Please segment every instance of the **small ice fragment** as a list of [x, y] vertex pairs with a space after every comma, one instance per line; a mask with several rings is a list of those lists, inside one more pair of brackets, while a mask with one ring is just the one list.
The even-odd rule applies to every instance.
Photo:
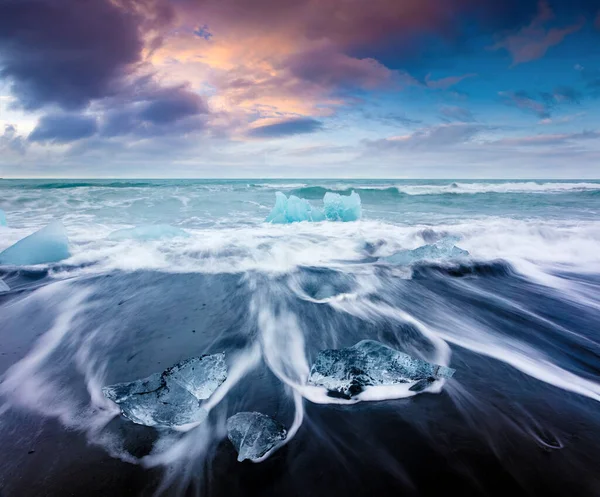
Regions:
[[10, 291], [10, 287], [5, 282], [3, 279], [0, 279], [0, 293], [6, 292]]
[[311, 221], [315, 222], [324, 220], [325, 216], [320, 210], [315, 208], [306, 200], [292, 195], [288, 198], [282, 192], [276, 192], [276, 201], [274, 206], [265, 221], [275, 224], [285, 224], [304, 221]]
[[469, 252], [458, 247], [454, 243], [458, 240], [454, 237], [447, 237], [432, 244], [424, 245], [412, 250], [402, 250], [390, 256], [382, 258], [383, 261], [392, 264], [408, 265], [421, 260], [435, 260], [452, 259], [469, 256]]
[[135, 423], [148, 426], [175, 427], [204, 421], [208, 413], [200, 406], [200, 401], [209, 397], [227, 378], [227, 370], [223, 353], [211, 355], [207, 355], [182, 361], [164, 371], [140, 380], [103, 387], [103, 394], [118, 405], [123, 415]]
[[336, 193], [326, 192], [323, 199], [324, 205], [324, 212], [327, 219], [333, 221], [342, 221], [344, 222], [355, 221], [361, 218], [362, 213], [360, 196], [355, 192], [353, 190], [349, 196], [344, 196]]
[[121, 229], [113, 232], [108, 235], [108, 239], [118, 241], [130, 239], [144, 241], [158, 240], [162, 239], [180, 237], [190, 237], [189, 233], [179, 228], [168, 225], [160, 224], [162, 225], [144, 225], [126, 229]]
[[278, 422], [266, 415], [256, 412], [240, 412], [227, 419], [227, 425], [228, 437], [238, 453], [238, 461], [251, 460], [257, 460], [263, 456], [274, 447], [285, 440], [287, 433], [286, 429]]
[[422, 391], [437, 379], [453, 377], [455, 370], [447, 367], [429, 363], [412, 357], [373, 340], [362, 340], [350, 348], [324, 350], [319, 353], [311, 369], [308, 381], [310, 385], [321, 386], [327, 389], [330, 396], [349, 399], [357, 395], [369, 386], [386, 386], [404, 383], [415, 383], [409, 388], [414, 391]]
[[0, 211], [0, 226], [7, 226], [7, 221], [6, 216], [3, 210], [1, 208]]
[[60, 221], [53, 221], [45, 227], [22, 239], [0, 253], [0, 264], [11, 265], [30, 265], [57, 262], [70, 257], [69, 243], [65, 228]]

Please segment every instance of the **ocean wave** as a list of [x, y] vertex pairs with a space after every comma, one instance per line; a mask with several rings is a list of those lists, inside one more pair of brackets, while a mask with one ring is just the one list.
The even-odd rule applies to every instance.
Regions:
[[391, 186], [380, 187], [370, 186], [368, 187], [359, 185], [355, 186], [349, 185], [329, 186], [306, 186], [299, 188], [292, 189], [289, 193], [303, 198], [312, 199], [320, 199], [327, 193], [337, 193], [341, 195], [349, 195], [354, 191], [358, 192], [361, 196], [364, 195], [365, 197], [377, 195], [378, 197], [385, 196], [390, 196], [398, 197], [401, 193], [397, 187]]
[[[348, 194], [353, 191], [379, 198], [385, 198], [386, 196], [397, 197], [405, 195], [413, 196], [428, 195], [493, 194], [546, 194], [569, 193], [600, 193], [600, 183], [586, 182], [573, 183], [569, 182], [507, 182], [490, 183], [476, 182], [470, 183], [452, 182], [445, 184], [396, 184], [392, 186], [388, 184], [378, 185], [345, 184], [329, 185], [307, 185], [292, 189], [290, 193], [301, 197], [313, 199], [320, 198], [327, 192], [332, 192], [342, 194]], [[282, 190], [287, 186], [281, 185]]]
[[121, 181], [105, 182], [77, 182], [67, 181], [65, 182], [39, 183], [35, 184], [25, 184], [20, 187], [27, 189], [36, 189], [47, 190], [62, 189], [85, 188], [142, 188], [156, 186], [160, 186], [156, 183], [142, 182]]
[[496, 193], [556, 193], [577, 192], [600, 191], [600, 183], [571, 183], [547, 182], [543, 183], [535, 182], [525, 182], [471, 183], [453, 182], [446, 185], [402, 185], [396, 186], [399, 192], [409, 195], [430, 195], [453, 194], [473, 194]]

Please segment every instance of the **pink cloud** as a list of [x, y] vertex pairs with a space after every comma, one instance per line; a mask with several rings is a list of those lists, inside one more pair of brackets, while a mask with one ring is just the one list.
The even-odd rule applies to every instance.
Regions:
[[449, 88], [457, 84], [463, 80], [467, 78], [474, 77], [478, 75], [474, 73], [468, 73], [468, 74], [457, 76], [453, 76], [442, 78], [438, 80], [431, 80], [431, 74], [427, 74], [425, 80], [425, 84], [428, 88], [444, 90]]
[[566, 36], [575, 32], [582, 28], [584, 21], [562, 28], [557, 28], [545, 29], [544, 24], [553, 19], [554, 15], [546, 0], [540, 0], [538, 8], [538, 13], [531, 23], [517, 32], [513, 34], [506, 36], [491, 47], [492, 50], [505, 49], [512, 55], [513, 61], [513, 66], [541, 58], [545, 55], [550, 47], [560, 44]]
[[343, 53], [332, 46], [326, 46], [295, 53], [285, 60], [282, 64], [294, 77], [317, 84], [325, 88], [333, 88], [356, 87], [366, 89], [371, 89], [388, 86], [392, 84], [394, 72], [372, 58], [354, 58]]

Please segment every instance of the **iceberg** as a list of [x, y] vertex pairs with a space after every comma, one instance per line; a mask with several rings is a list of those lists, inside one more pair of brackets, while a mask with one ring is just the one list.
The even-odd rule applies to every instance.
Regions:
[[324, 207], [323, 211], [314, 207], [305, 199], [292, 195], [286, 197], [282, 192], [277, 192], [275, 204], [265, 221], [277, 224], [285, 224], [304, 221], [317, 222], [326, 220], [335, 221], [355, 221], [361, 218], [361, 202], [360, 197], [356, 192], [352, 192], [349, 196], [345, 196], [335, 193], [327, 192], [323, 199]]
[[313, 207], [307, 200], [291, 195], [287, 198], [282, 192], [276, 192], [276, 201], [273, 208], [265, 220], [275, 224], [284, 224], [296, 222], [307, 221], [317, 222], [325, 220], [324, 213]]
[[418, 392], [424, 390], [435, 381], [441, 378], [451, 378], [455, 370], [448, 367], [429, 363], [405, 354], [376, 341], [370, 340], [362, 340], [350, 348], [324, 350], [319, 353], [310, 371], [308, 384], [326, 388], [329, 396], [350, 399], [359, 394], [368, 386], [387, 386], [405, 383], [413, 383], [409, 389]]
[[0, 226], [7, 226], [7, 221], [6, 216], [3, 210], [1, 208], [0, 211]]
[[417, 261], [431, 259], [451, 259], [469, 256], [469, 252], [458, 247], [454, 243], [459, 240], [454, 237], [448, 237], [435, 243], [424, 245], [412, 250], [402, 250], [390, 256], [381, 258], [382, 260], [391, 264], [409, 265]]
[[122, 229], [113, 232], [108, 235], [108, 239], [117, 241], [133, 239], [134, 240], [147, 241], [179, 237], [190, 237], [189, 233], [179, 228], [164, 224], [162, 225], [147, 225], [139, 226], [134, 228]]
[[4, 280], [0, 279], [0, 293], [2, 293], [10, 291], [10, 287], [6, 284]]
[[349, 196], [345, 196], [335, 193], [327, 192], [324, 196], [324, 212], [327, 219], [333, 221], [342, 221], [344, 222], [355, 221], [361, 218], [362, 213], [360, 196], [355, 192], [353, 190]]
[[266, 415], [256, 412], [240, 412], [227, 419], [227, 425], [228, 437], [238, 453], [238, 461], [241, 462], [247, 459], [256, 461], [277, 445], [285, 440], [287, 433], [286, 429], [278, 422]]
[[57, 262], [70, 257], [69, 243], [65, 228], [60, 221], [54, 221], [38, 231], [20, 240], [0, 253], [0, 264], [9, 265], [30, 265]]
[[144, 379], [102, 387], [104, 396], [118, 405], [123, 416], [140, 425], [160, 427], [174, 427], [203, 422], [209, 413], [200, 406], [200, 401], [209, 398], [212, 394], [227, 378], [227, 372], [224, 353], [206, 355], [182, 361], [160, 373], [156, 373]]

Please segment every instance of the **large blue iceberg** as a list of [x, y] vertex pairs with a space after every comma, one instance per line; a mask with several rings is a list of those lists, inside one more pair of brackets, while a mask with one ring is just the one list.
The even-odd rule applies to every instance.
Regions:
[[0, 264], [7, 265], [32, 265], [57, 262], [70, 257], [69, 242], [64, 226], [58, 221], [54, 221], [45, 227], [34, 233], [20, 240], [0, 253]]
[[277, 192], [275, 205], [265, 220], [275, 224], [284, 224], [303, 221], [312, 221], [316, 222], [325, 220], [325, 215], [320, 210], [315, 208], [306, 200], [292, 195], [288, 198], [282, 192]]
[[324, 350], [319, 353], [311, 369], [308, 381], [309, 385], [320, 386], [326, 388], [330, 396], [349, 399], [361, 393], [368, 386], [387, 386], [401, 384], [412, 384], [409, 389], [416, 392], [424, 390], [437, 380], [441, 378], [451, 378], [455, 370], [447, 367], [430, 363], [410, 356], [373, 340], [363, 340], [348, 348]]
[[147, 241], [164, 239], [169, 238], [184, 237], [188, 237], [191, 235], [182, 229], [168, 225], [161, 224], [157, 225], [144, 225], [126, 229], [121, 229], [113, 232], [108, 235], [108, 239], [117, 241], [133, 239], [134, 240]]
[[204, 421], [209, 413], [201, 406], [200, 401], [209, 398], [212, 394], [227, 378], [227, 370], [224, 353], [193, 358], [180, 362], [161, 373], [156, 373], [144, 379], [102, 387], [103, 395], [118, 405], [123, 416], [137, 424], [159, 427], [175, 427]]
[[0, 209], [0, 226], [7, 226], [7, 223], [6, 216], [3, 210]]
[[327, 219], [333, 221], [341, 221], [346, 222], [351, 221], [355, 221], [361, 218], [362, 211], [360, 195], [353, 190], [349, 196], [345, 196], [335, 193], [327, 192], [324, 197], [324, 212]]
[[282, 192], [277, 192], [275, 204], [265, 221], [277, 224], [285, 224], [304, 221], [313, 222], [317, 222], [326, 220], [335, 221], [341, 221], [345, 222], [358, 220], [361, 216], [361, 202], [360, 197], [356, 192], [352, 192], [349, 196], [343, 196], [339, 194], [328, 192], [325, 195], [323, 201], [324, 205], [323, 210], [313, 207], [307, 200], [291, 195], [287, 198]]

